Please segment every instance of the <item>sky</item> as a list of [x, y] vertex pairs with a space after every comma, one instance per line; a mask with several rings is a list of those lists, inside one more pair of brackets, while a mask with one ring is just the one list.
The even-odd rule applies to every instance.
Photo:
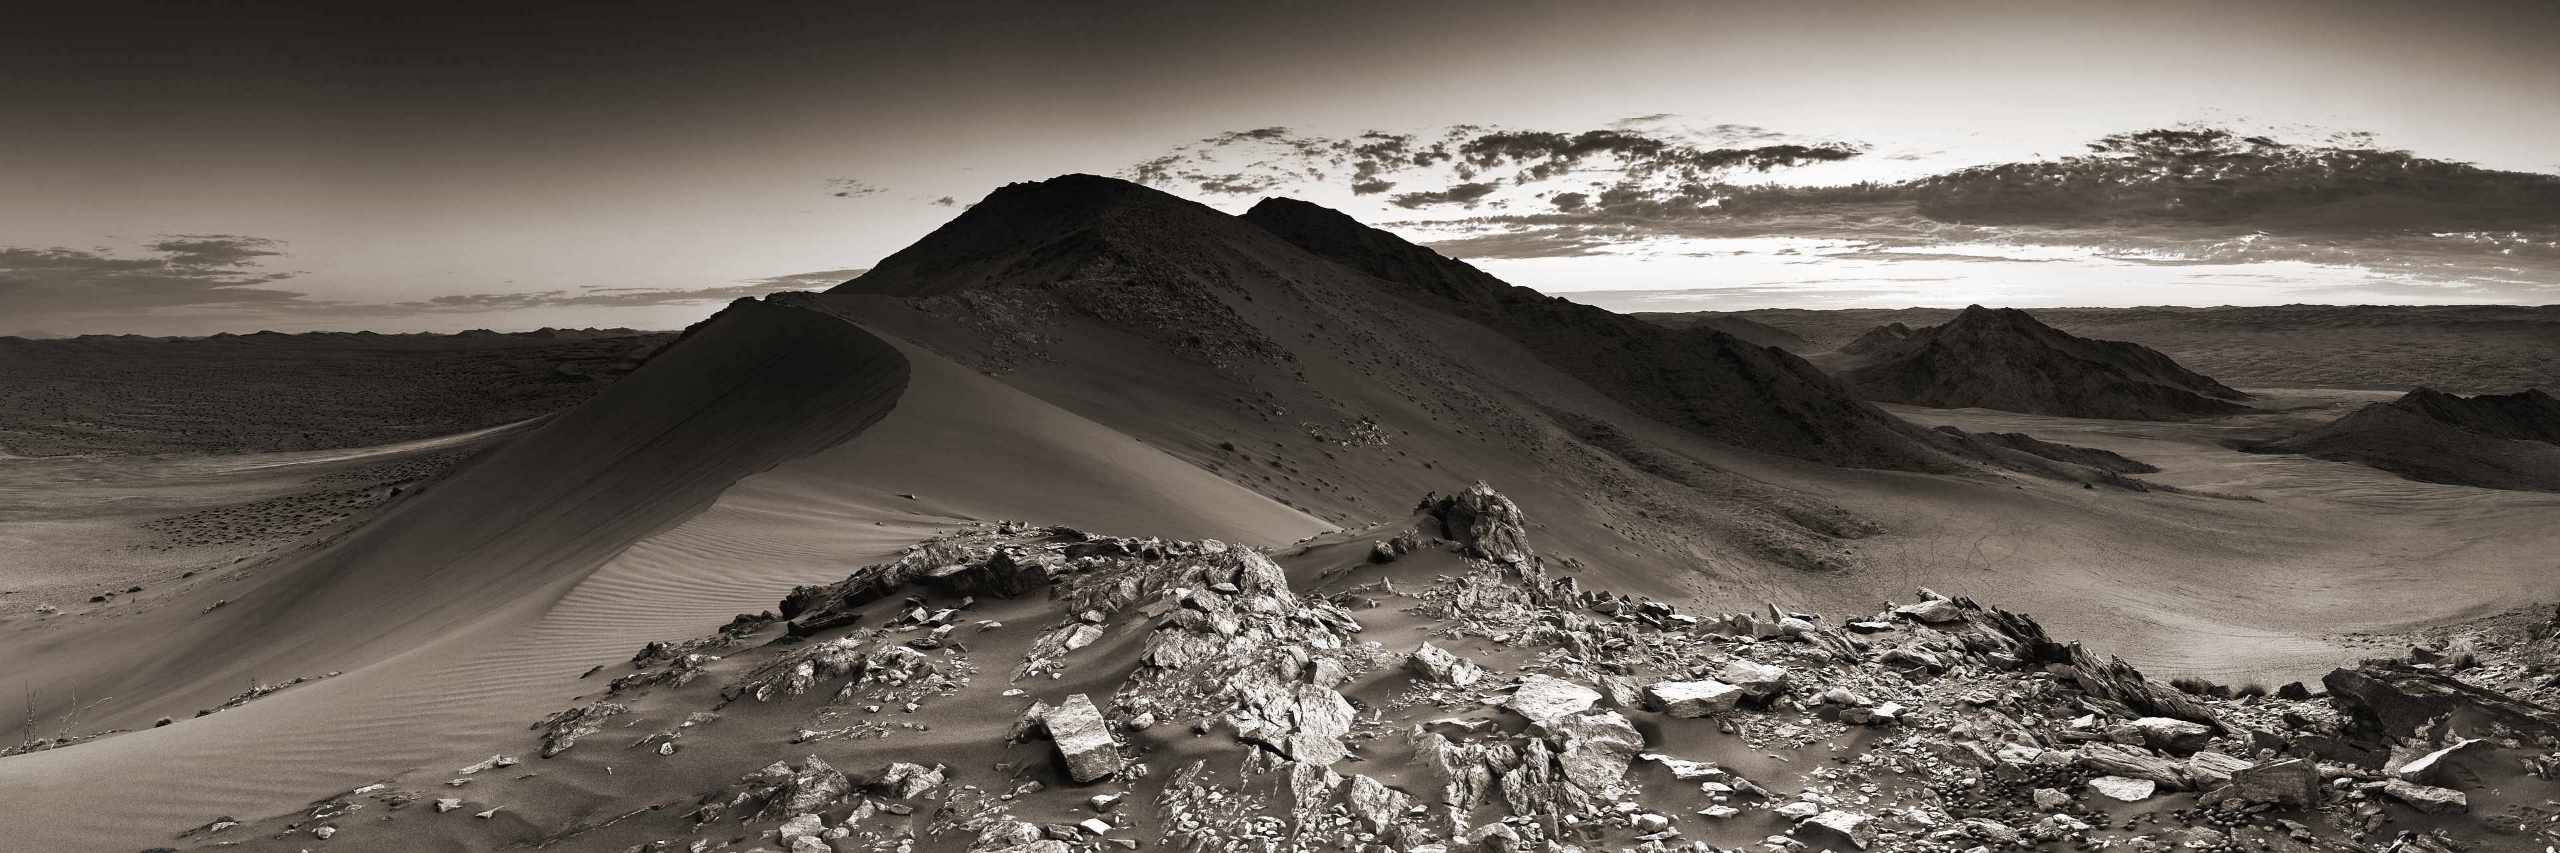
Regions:
[[[1698, 145], [1846, 144], [1864, 156], [1752, 175], [1793, 184], [1900, 179], [1965, 165], [2068, 154], [2105, 133], [2204, 121], [2311, 139], [2353, 130], [2391, 147], [2503, 169], [2560, 173], [2560, 8], [2547, 3], [1537, 3], [1491, 2], [757, 4], [743, 14], [699, 4], [138, 4], [88, 3], [14, 12], [0, 31], [0, 334], [685, 325], [737, 296], [832, 284], [908, 244], [1000, 184], [1078, 171], [1130, 176], [1168, 156], [1251, 157], [1233, 134], [1279, 127], [1298, 138], [1349, 139], [1368, 131], [1427, 136], [1453, 128], [1624, 129]], [[1226, 194], [1177, 181], [1167, 188], [1232, 211], [1266, 192], [1302, 195], [1466, 256], [1511, 281], [1609, 304], [1717, 308], [1929, 304], [2214, 304], [2277, 301], [2560, 301], [2535, 285], [2426, 282], [2386, 265], [2298, 251], [2204, 263], [2124, 245], [2032, 245], [1985, 233], [1913, 247], [1825, 230], [1660, 236], [1563, 253], [1531, 251], [1501, 237], [1326, 177]]]

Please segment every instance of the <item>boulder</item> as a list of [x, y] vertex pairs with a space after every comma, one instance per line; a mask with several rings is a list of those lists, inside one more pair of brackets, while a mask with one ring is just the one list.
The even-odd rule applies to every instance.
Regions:
[[1272, 685], [1260, 684], [1247, 687], [1229, 717], [1241, 739], [1265, 746], [1294, 761], [1327, 766], [1344, 758], [1349, 752], [1341, 740], [1348, 735], [1356, 712], [1336, 690], [1308, 683]]
[[2316, 805], [2320, 800], [2321, 781], [2317, 766], [2307, 758], [2292, 758], [2257, 765], [2233, 771], [2226, 786], [2216, 791], [2219, 796], [2207, 798], [2217, 801], [2231, 799], [2296, 808], [2308, 808]]
[[1556, 717], [1588, 711], [1602, 698], [1599, 692], [1572, 682], [1540, 674], [1526, 676], [1504, 706], [1535, 723], [1543, 723]]
[[2451, 789], [2413, 783], [2398, 779], [2393, 779], [2384, 783], [2380, 791], [2387, 797], [2405, 803], [2422, 812], [2433, 814], [2453, 814], [2468, 812], [2467, 796], [2462, 792]]
[[1494, 491], [1488, 484], [1478, 482], [1456, 495], [1441, 499], [1431, 510], [1442, 526], [1444, 536], [1462, 546], [1469, 556], [1507, 564], [1524, 562], [1534, 556], [1525, 532], [1525, 516], [1514, 502]]
[[1410, 654], [1405, 664], [1407, 671], [1431, 683], [1462, 687], [1471, 685], [1481, 678], [1483, 671], [1472, 662], [1425, 641]]
[[1851, 725], [1874, 726], [1884, 726], [1898, 722], [1906, 709], [1900, 703], [1886, 702], [1872, 707], [1854, 706], [1842, 709], [1839, 718], [1842, 723]]
[[2184, 772], [2179, 763], [2139, 748], [2107, 743], [2089, 743], [2079, 749], [2079, 765], [2102, 774], [2151, 780], [2173, 791], [2185, 784]]
[[2164, 717], [2153, 716], [2136, 719], [2131, 725], [2139, 732], [2145, 744], [2154, 749], [2178, 755], [2191, 754], [2204, 748], [2210, 741], [2214, 730], [2210, 727], [2189, 721]]
[[2433, 784], [2446, 775], [2445, 771], [2453, 765], [2458, 754], [2476, 751], [2485, 751], [2486, 740], [2474, 738], [2465, 738], [2405, 763], [2391, 771], [2392, 775], [2403, 781], [2422, 784]]
[[1789, 684], [1789, 672], [1784, 668], [1743, 659], [1734, 659], [1725, 666], [1715, 679], [1741, 689], [1744, 696], [1754, 701], [1766, 701], [1785, 692]]
[[1361, 822], [1366, 832], [1382, 833], [1407, 811], [1411, 804], [1409, 795], [1365, 775], [1352, 775], [1349, 780], [1345, 803], [1351, 815]]
[[1803, 825], [1825, 829], [1846, 839], [1858, 849], [1865, 849], [1876, 840], [1877, 832], [1870, 817], [1860, 813], [1842, 810], [1827, 810], [1814, 815], [1804, 821]]
[[1096, 781], [1115, 775], [1121, 769], [1121, 757], [1104, 718], [1086, 694], [1073, 694], [1049, 711], [1042, 722], [1074, 781], [1082, 783]]
[[1744, 693], [1744, 689], [1713, 679], [1692, 681], [1659, 681], [1645, 688], [1646, 704], [1673, 717], [1688, 718], [1706, 717], [1732, 710]]
[[2158, 783], [2154, 780], [2108, 775], [2091, 778], [2086, 784], [2091, 790], [2113, 799], [2124, 802], [2139, 802], [2150, 798], [2157, 791]]
[[1583, 806], [1614, 801], [1622, 791], [1625, 774], [1634, 757], [1645, 745], [1643, 737], [1626, 717], [1614, 711], [1589, 711], [1550, 719], [1540, 725], [1560, 744], [1557, 760], [1563, 780]]
[[2203, 751], [2189, 757], [2184, 768], [2189, 779], [2196, 788], [2208, 790], [2229, 783], [2233, 773], [2251, 767], [2249, 761], [2218, 752]]
[[1928, 624], [1939, 624], [1957, 621], [1963, 618], [1963, 609], [1954, 603], [1943, 599], [1932, 599], [1916, 603], [1899, 606], [1892, 611], [1895, 615]]
[[876, 774], [868, 788], [892, 799], [911, 799], [939, 787], [945, 780], [944, 769], [938, 766], [930, 768], [909, 762], [891, 762]]

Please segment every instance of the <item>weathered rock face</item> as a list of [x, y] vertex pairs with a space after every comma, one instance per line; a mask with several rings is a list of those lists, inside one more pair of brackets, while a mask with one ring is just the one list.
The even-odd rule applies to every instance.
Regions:
[[1406, 669], [1426, 681], [1453, 686], [1463, 687], [1473, 685], [1482, 675], [1482, 670], [1471, 662], [1426, 641], [1422, 643], [1408, 656]]
[[1670, 681], [1658, 682], [1646, 688], [1647, 703], [1674, 717], [1693, 718], [1710, 716], [1732, 710], [1744, 693], [1743, 689], [1717, 680], [1709, 679], [1694, 681]]
[[2138, 802], [2151, 798], [2159, 784], [2153, 780], [2109, 775], [2092, 778], [2088, 783], [2090, 789], [2104, 796], [2123, 802]]
[[1321, 599], [1301, 599], [1289, 590], [1285, 572], [1257, 551], [1220, 545], [1167, 567], [1121, 577], [1077, 581], [1077, 589], [1109, 588], [1111, 599], [1142, 603], [1147, 610], [1164, 614], [1147, 640], [1140, 666], [1116, 694], [1115, 703], [1132, 715], [1180, 718], [1222, 717], [1241, 740], [1266, 748], [1281, 761], [1331, 764], [1349, 755], [1344, 740], [1353, 725], [1354, 709], [1329, 683], [1344, 680], [1351, 637], [1363, 629], [1345, 610]]
[[1568, 802], [1582, 810], [1615, 800], [1623, 791], [1625, 774], [1633, 759], [1645, 746], [1643, 737], [1624, 716], [1614, 711], [1592, 711], [1556, 717], [1540, 725], [1561, 743], [1557, 762], [1567, 789]]
[[2450, 789], [2418, 784], [2392, 778], [2381, 786], [2382, 793], [2389, 798], [2405, 803], [2422, 812], [2434, 814], [2451, 814], [2467, 812], [2469, 808], [2467, 797], [2464, 793]]
[[2081, 765], [2099, 773], [2152, 781], [2174, 791], [2187, 783], [2182, 767], [2178, 762], [2151, 753], [2140, 748], [2108, 743], [2093, 743], [2082, 746], [2078, 752]]
[[535, 729], [543, 731], [541, 757], [550, 758], [575, 746], [580, 738], [596, 733], [602, 729], [604, 720], [627, 713], [627, 705], [609, 702], [598, 702], [557, 713], [534, 725]]
[[2218, 752], [2202, 751], [2189, 757], [2184, 767], [2187, 776], [2196, 788], [2209, 791], [2230, 782], [2232, 774], [2249, 768], [2251, 764], [2246, 760]]
[[2391, 770], [2392, 775], [2402, 780], [2422, 784], [2434, 784], [2456, 764], [2458, 755], [2468, 752], [2485, 752], [2486, 740], [2478, 738], [2464, 738], [2411, 760]]
[[1525, 678], [1517, 690], [1505, 703], [1506, 707], [1534, 723], [1543, 723], [1561, 716], [1578, 713], [1591, 709], [1602, 698], [1599, 692], [1571, 682], [1549, 676], [1533, 674]]
[[1916, 620], [1928, 624], [1941, 624], [1954, 621], [1962, 618], [1962, 610], [1952, 602], [1944, 599], [1934, 598], [1920, 602], [1896, 607], [1892, 612], [1896, 615]]
[[1268, 747], [1290, 760], [1323, 766], [1342, 760], [1348, 753], [1342, 739], [1349, 733], [1355, 712], [1344, 697], [1331, 688], [1312, 684], [1299, 684], [1289, 688], [1262, 686], [1243, 691], [1229, 718], [1241, 739]]
[[891, 762], [874, 775], [867, 788], [893, 799], [911, 799], [931, 791], [942, 785], [945, 780], [945, 772], [940, 765], [930, 768], [910, 762]]
[[1736, 659], [1724, 667], [1715, 680], [1731, 685], [1741, 690], [1743, 696], [1755, 702], [1764, 702], [1786, 692], [1790, 683], [1790, 676], [1785, 668], [1746, 660]]
[[698, 808], [695, 818], [702, 823], [712, 823], [732, 814], [742, 818], [777, 818], [825, 811], [843, 802], [852, 792], [852, 785], [846, 776], [815, 755], [805, 757], [799, 768], [777, 761], [740, 779], [736, 791], [724, 797], [715, 794]]
[[1875, 842], [1878, 834], [1870, 816], [1855, 812], [1834, 809], [1818, 813], [1804, 820], [1806, 825], [1825, 829], [1849, 840], [1856, 849], [1865, 849]]
[[2164, 717], [2144, 717], [2133, 721], [2132, 726], [2138, 730], [2145, 744], [2154, 749], [2179, 755], [2191, 754], [2204, 748], [2212, 737], [2213, 729], [2200, 724]]
[[2320, 801], [2321, 781], [2316, 765], [2308, 759], [2291, 758], [2237, 770], [2230, 773], [2228, 785], [2206, 798], [2216, 802], [2230, 797], [2247, 802], [2272, 804], [2285, 807], [2303, 808], [2315, 805]]
[[1487, 484], [1478, 482], [1458, 494], [1441, 499], [1430, 511], [1441, 523], [1444, 536], [1465, 548], [1469, 556], [1509, 564], [1522, 563], [1535, 556], [1527, 541], [1525, 516], [1511, 500], [1497, 493]]
[[2447, 731], [2466, 736], [2491, 736], [2501, 727], [2519, 733], [2537, 736], [2560, 736], [2560, 712], [2472, 686], [2446, 675], [2394, 663], [2370, 662], [2357, 668], [2334, 670], [2322, 679], [2335, 705], [2369, 734], [2389, 742], [2411, 735], [2440, 717], [2448, 718]]
[[1074, 693], [1046, 714], [1042, 721], [1071, 777], [1078, 782], [1094, 782], [1119, 773], [1122, 763], [1117, 744], [1110, 733], [1107, 722], [1087, 695]]
[[986, 559], [948, 564], [923, 571], [914, 579], [925, 587], [947, 595], [989, 595], [999, 597], [1015, 597], [1044, 587], [1050, 582], [1048, 566], [1010, 550], [999, 550]]

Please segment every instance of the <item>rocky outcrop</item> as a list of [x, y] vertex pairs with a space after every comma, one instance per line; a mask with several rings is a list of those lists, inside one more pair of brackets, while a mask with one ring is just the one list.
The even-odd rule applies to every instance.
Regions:
[[[629, 744], [639, 761], [797, 707], [815, 714], [792, 741], [858, 740], [880, 769], [851, 778], [816, 758], [771, 764], [697, 798], [694, 822], [736, 822], [791, 851], [894, 850], [902, 838], [977, 839], [968, 849], [1087, 853], [1152, 845], [1201, 853], [1307, 853], [1335, 849], [1497, 853], [1566, 848], [1674, 851], [1701, 839], [1780, 832], [1769, 849], [1969, 850], [2074, 845], [2113, 849], [2359, 849], [2406, 839], [2408, 850], [2446, 849], [2506, 801], [2492, 767], [2560, 776], [2560, 716], [2463, 677], [2525, 670], [2424, 650], [2411, 662], [2375, 662], [2331, 676], [2326, 696], [2297, 688], [2266, 696], [2154, 684], [2131, 666], [2052, 639], [2030, 618], [1923, 590], [1918, 602], [1842, 617], [1765, 606], [1717, 615], [1550, 578], [1511, 503], [1483, 488], [1427, 502], [1412, 547], [1456, 551], [1464, 570], [1400, 589], [1381, 584], [1329, 599], [1298, 594], [1270, 556], [1218, 542], [1123, 539], [1009, 524], [951, 536], [798, 597], [793, 625], [866, 596], [881, 617], [804, 635], [762, 621], [724, 641], [654, 644], [635, 661], [644, 675], [688, 668], [728, 679], [715, 690], [653, 680], [542, 721], [544, 746], [564, 749], [619, 724], [650, 733]], [[955, 777], [933, 750], [901, 752], [893, 734], [932, 727], [918, 702], [961, 689], [974, 677], [999, 682], [976, 689], [1025, 704], [991, 788]], [[1400, 596], [1399, 619], [1434, 639], [1405, 652], [1363, 642], [1353, 610]], [[1007, 604], [1015, 628], [962, 615], [1000, 587], [948, 578], [1033, 577], [1046, 604]], [[763, 703], [751, 714], [690, 713], [676, 724], [657, 699], [717, 693], [720, 702]], [[1008, 629], [1021, 660], [1009, 678], [967, 653]], [[2446, 835], [2390, 839], [2391, 822], [2417, 816]], [[1730, 767], [1763, 765], [1784, 776], [1765, 788]], [[1502, 667], [1479, 668], [1439, 644], [1459, 644]], [[314, 809], [332, 819], [351, 811], [350, 796]], [[2560, 831], [2537, 824], [2513, 830], [2560, 843]], [[895, 575], [906, 585], [884, 591], [859, 581]], [[1083, 692], [1027, 693], [1057, 681]]]
[[2407, 737], [2443, 719], [2443, 731], [2487, 738], [2509, 732], [2537, 737], [2560, 737], [2560, 711], [2470, 685], [2446, 674], [2388, 661], [2369, 661], [2360, 667], [2334, 670], [2322, 679], [2334, 704], [2363, 731], [2387, 742]]
[[1528, 543], [1525, 516], [1513, 502], [1497, 493], [1487, 484], [1478, 482], [1458, 494], [1428, 502], [1429, 512], [1439, 523], [1443, 537], [1459, 544], [1469, 556], [1507, 564], [1523, 563], [1536, 556]]

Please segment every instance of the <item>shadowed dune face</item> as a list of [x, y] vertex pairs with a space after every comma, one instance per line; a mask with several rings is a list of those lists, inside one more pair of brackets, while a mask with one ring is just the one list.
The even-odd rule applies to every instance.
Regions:
[[601, 395], [483, 456], [372, 522], [306, 554], [285, 556], [238, 588], [164, 608], [168, 634], [124, 629], [93, 637], [55, 636], [31, 650], [25, 678], [48, 689], [36, 712], [75, 696], [118, 698], [102, 725], [133, 725], [218, 704], [252, 674], [307, 673], [352, 668], [442, 637], [478, 620], [555, 595], [627, 543], [699, 509], [738, 478], [850, 436], [889, 411], [906, 380], [905, 366], [892, 349], [825, 315], [779, 305], [744, 302], [690, 331], [666, 352]]

